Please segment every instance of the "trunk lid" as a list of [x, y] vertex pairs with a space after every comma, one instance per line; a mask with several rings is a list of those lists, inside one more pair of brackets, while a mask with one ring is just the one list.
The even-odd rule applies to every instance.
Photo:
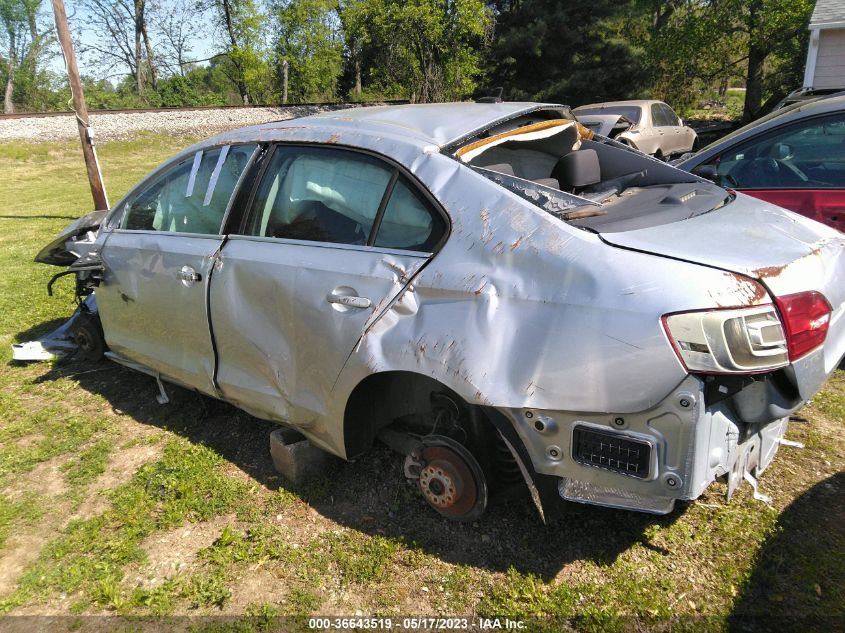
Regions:
[[[845, 302], [845, 267], [845, 234], [804, 217], [738, 193], [736, 200], [713, 211], [684, 220], [623, 232], [601, 233], [602, 239], [609, 244], [723, 269], [760, 280], [777, 296], [808, 290], [817, 290], [824, 293], [834, 308]], [[834, 283], [834, 277], [838, 277], [841, 283]]]
[[756, 279], [775, 297], [809, 291], [818, 291], [826, 297], [833, 309], [829, 331], [824, 347], [824, 362], [826, 374], [833, 369], [845, 353], [845, 234], [807, 218], [739, 193], [734, 201], [716, 210], [680, 221], [624, 232], [601, 233], [602, 239], [608, 244], [717, 268]]

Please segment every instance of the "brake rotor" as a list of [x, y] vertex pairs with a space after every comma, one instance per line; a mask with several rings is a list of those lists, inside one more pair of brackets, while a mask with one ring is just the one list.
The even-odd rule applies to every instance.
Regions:
[[423, 439], [424, 445], [420, 453], [423, 465], [418, 481], [419, 488], [427, 502], [442, 515], [452, 519], [466, 521], [473, 520], [481, 515], [487, 507], [487, 485], [482, 469], [472, 454], [463, 445], [445, 436], [429, 436]]

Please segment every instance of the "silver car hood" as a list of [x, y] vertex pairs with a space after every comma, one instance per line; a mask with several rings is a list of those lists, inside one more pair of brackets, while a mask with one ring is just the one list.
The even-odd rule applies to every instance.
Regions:
[[602, 234], [602, 239], [609, 244], [718, 268], [759, 280], [776, 296], [809, 290], [823, 292], [835, 310], [845, 302], [845, 234], [805, 217], [738, 193], [734, 201], [716, 210], [682, 221], [629, 231]]

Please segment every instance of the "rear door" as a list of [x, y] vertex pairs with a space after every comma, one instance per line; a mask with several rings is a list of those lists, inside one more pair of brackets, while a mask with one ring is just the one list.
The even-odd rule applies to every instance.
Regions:
[[211, 279], [210, 310], [218, 356], [217, 382], [224, 397], [261, 416], [303, 425], [326, 413], [329, 395], [342, 368], [369, 321], [377, 317], [423, 265], [445, 237], [448, 225], [444, 216], [398, 167], [366, 153], [334, 147], [279, 145], [269, 157], [243, 219], [224, 246]]
[[710, 161], [717, 166], [718, 183], [797, 212], [841, 230], [845, 230], [845, 119], [843, 112], [807, 119], [782, 127], [733, 147]]
[[123, 357], [139, 363], [170, 379], [214, 395], [213, 377], [214, 357], [208, 325], [206, 296], [208, 277], [213, 257], [223, 243], [220, 230], [234, 190], [255, 149], [255, 145], [236, 145], [202, 150], [164, 169], [133, 194], [124, 205], [120, 225], [109, 234], [101, 253], [105, 268], [104, 282], [95, 292], [106, 339], [111, 349]]

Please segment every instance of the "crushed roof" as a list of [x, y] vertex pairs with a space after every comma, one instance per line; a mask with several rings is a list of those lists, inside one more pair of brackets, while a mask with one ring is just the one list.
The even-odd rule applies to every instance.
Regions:
[[[563, 107], [554, 105], [524, 102], [481, 103], [460, 102], [367, 107], [347, 109], [323, 113], [295, 120], [297, 124], [316, 121], [327, 124], [343, 124], [410, 137], [439, 146], [444, 146], [470, 133], [484, 128], [494, 122], [545, 107]], [[284, 123], [272, 124], [281, 127]]]

